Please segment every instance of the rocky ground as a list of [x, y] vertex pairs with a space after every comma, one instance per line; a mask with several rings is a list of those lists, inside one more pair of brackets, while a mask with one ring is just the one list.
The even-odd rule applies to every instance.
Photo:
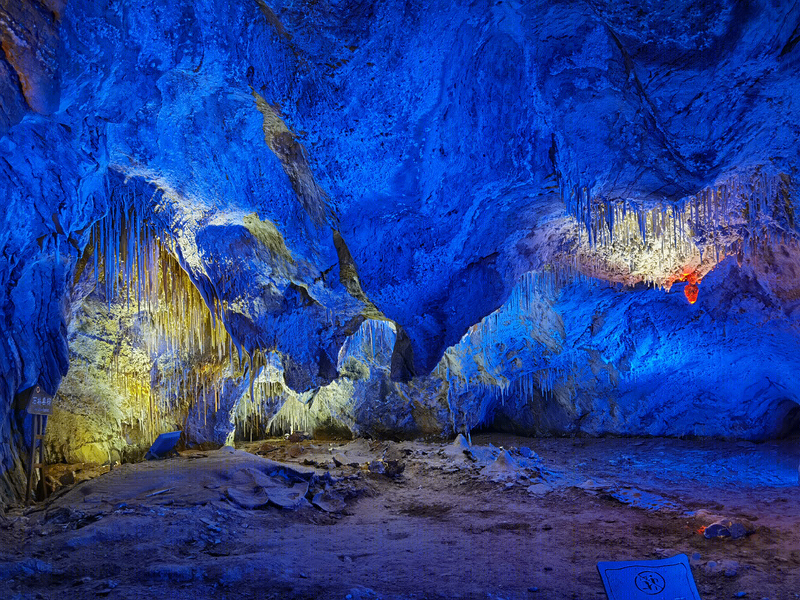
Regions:
[[[686, 553], [703, 600], [739, 597], [776, 600], [800, 599], [800, 522], [797, 439], [761, 444], [652, 438], [532, 439], [491, 434], [447, 444], [408, 442], [273, 440], [207, 452], [186, 452], [167, 460], [123, 465], [103, 474], [85, 470], [77, 473], [78, 482], [59, 489], [48, 501], [27, 509], [11, 508], [0, 520], [0, 597], [4, 599], [53, 598], [227, 598], [419, 599], [466, 598], [495, 599], [589, 599], [606, 597], [595, 564], [601, 560], [650, 559]], [[706, 527], [725, 520], [732, 537], [706, 537]], [[69, 471], [68, 482], [75, 467], [60, 466], [54, 473]]]

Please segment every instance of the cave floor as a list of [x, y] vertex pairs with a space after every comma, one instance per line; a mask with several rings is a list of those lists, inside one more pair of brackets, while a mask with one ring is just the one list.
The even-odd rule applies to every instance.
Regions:
[[[655, 559], [683, 553], [690, 557], [697, 587], [703, 600], [741, 597], [786, 600], [800, 599], [800, 522], [797, 439], [763, 443], [676, 440], [656, 438], [538, 439], [489, 434], [472, 439], [473, 446], [416, 442], [337, 442], [272, 440], [213, 451], [188, 451], [168, 460], [124, 465], [90, 480], [60, 490], [45, 502], [27, 509], [11, 508], [0, 524], [0, 598], [140, 599], [145, 598], [314, 598], [351, 600], [379, 598], [589, 599], [606, 597], [595, 566], [598, 560]], [[721, 517], [742, 523], [751, 533], [744, 537], [706, 539], [701, 530]], [[294, 509], [273, 507], [273, 499], [297, 489]]]

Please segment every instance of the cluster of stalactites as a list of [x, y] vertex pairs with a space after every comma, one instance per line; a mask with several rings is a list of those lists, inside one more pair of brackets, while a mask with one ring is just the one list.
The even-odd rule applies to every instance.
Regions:
[[578, 246], [572, 257], [572, 269], [598, 277], [618, 280], [624, 283], [643, 282], [667, 288], [691, 265], [702, 276], [725, 256], [736, 255], [740, 260], [759, 246], [796, 237], [794, 212], [785, 178], [760, 171], [746, 175], [735, 175], [678, 203], [663, 202], [656, 206], [628, 200], [599, 200], [591, 198], [586, 187], [574, 193], [567, 204], [568, 212], [578, 223]]
[[[282, 367], [277, 353], [271, 353], [256, 361], [261, 371], [255, 382], [255, 391], [247, 400], [243, 399], [237, 417], [237, 433], [243, 438], [251, 438], [254, 434], [278, 435], [300, 431], [312, 432], [320, 422], [330, 418], [336, 421], [344, 422], [348, 420], [345, 398], [348, 394], [339, 389], [339, 382], [335, 381], [316, 390], [297, 395], [285, 386]], [[389, 369], [396, 336], [395, 325], [390, 321], [379, 319], [366, 319], [347, 339], [340, 349], [338, 356], [338, 370], [346, 370], [348, 359], [353, 358], [371, 367]], [[268, 420], [264, 420], [265, 415], [269, 416]]]
[[240, 398], [234, 417], [236, 434], [240, 439], [248, 438], [252, 441], [254, 435], [261, 436], [268, 428], [270, 420], [283, 403], [287, 401], [288, 390], [283, 377], [283, 368], [279, 354], [274, 350], [264, 350], [258, 349], [251, 354], [246, 369], [249, 373], [249, 391]]
[[305, 432], [313, 434], [318, 427], [335, 423], [343, 429], [353, 430], [353, 417], [351, 399], [352, 390], [349, 386], [338, 381], [334, 381], [329, 384], [317, 390], [288, 395], [268, 423], [265, 432], [274, 436], [297, 432]]
[[[266, 430], [270, 435], [277, 436], [287, 433], [302, 432], [312, 432], [316, 426], [317, 420], [309, 405], [301, 401], [301, 399], [296, 397], [290, 397], [285, 400], [281, 407], [269, 421]], [[322, 397], [321, 402], [325, 402], [325, 397]]]
[[134, 303], [139, 311], [147, 315], [151, 324], [146, 341], [147, 347], [153, 357], [168, 352], [178, 352], [182, 354], [203, 353], [210, 349], [221, 360], [228, 354], [231, 341], [219, 316], [223, 308], [217, 301], [211, 311], [188, 275], [175, 258], [174, 241], [164, 231], [156, 233], [151, 225], [142, 218], [137, 210], [124, 208], [121, 204], [113, 205], [107, 217], [95, 225], [92, 234], [94, 257], [95, 278], [99, 282], [102, 275], [104, 293], [108, 304], [116, 297], [122, 297], [129, 307]]
[[340, 349], [337, 360], [337, 368], [341, 370], [347, 358], [351, 356], [369, 361], [375, 366], [382, 366], [389, 367], [396, 339], [396, 332], [394, 324], [389, 320], [366, 319], [353, 334], [349, 336]]
[[202, 403], [204, 423], [210, 411], [219, 411], [227, 386], [232, 386], [244, 376], [250, 376], [250, 393], [237, 412], [237, 423], [243, 428], [267, 421], [272, 414], [264, 414], [264, 403], [255, 400], [283, 396], [283, 383], [262, 381], [258, 374], [266, 372], [273, 355], [259, 348], [243, 353], [234, 350], [233, 341], [223, 324], [224, 304], [215, 300], [211, 309], [176, 258], [173, 238], [162, 231], [158, 231], [129, 203], [122, 202], [112, 206], [106, 218], [96, 224], [92, 232], [95, 279], [109, 306], [115, 299], [138, 311], [140, 342], [151, 361], [150, 373], [146, 375], [139, 370], [127, 371], [120, 366], [116, 353], [111, 369], [116, 386], [134, 406], [140, 407], [139, 426], [151, 440], [160, 433], [175, 427], [178, 413], [184, 414], [197, 403]]

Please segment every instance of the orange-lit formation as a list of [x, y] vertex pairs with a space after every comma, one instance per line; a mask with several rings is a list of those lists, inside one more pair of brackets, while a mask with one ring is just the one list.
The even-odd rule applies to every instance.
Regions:
[[688, 273], [684, 272], [679, 280], [680, 281], [686, 281], [687, 285], [684, 288], [684, 293], [688, 302], [693, 305], [697, 301], [699, 290], [699, 284], [700, 280], [694, 270]]

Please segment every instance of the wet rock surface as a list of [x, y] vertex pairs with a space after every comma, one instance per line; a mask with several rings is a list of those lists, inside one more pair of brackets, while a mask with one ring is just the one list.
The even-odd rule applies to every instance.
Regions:
[[[317, 598], [335, 600], [366, 598], [391, 600], [500, 598], [522, 600], [534, 593], [553, 600], [595, 597], [602, 589], [595, 562], [688, 554], [702, 598], [726, 598], [744, 590], [749, 596], [794, 599], [800, 584], [800, 516], [797, 512], [796, 440], [741, 447], [734, 443], [625, 438], [585, 439], [535, 439], [491, 434], [444, 443], [274, 439], [216, 451], [190, 452], [166, 460], [126, 465], [59, 491], [45, 504], [9, 510], [0, 531], [0, 583], [8, 598], [114, 598], [129, 600], [190, 592], [196, 598]], [[754, 525], [749, 536], [706, 539], [701, 528], [722, 519]], [[403, 472], [389, 477], [370, 468], [377, 460], [402, 462]], [[738, 480], [736, 488], [704, 474], [712, 467]], [[271, 460], [248, 453], [269, 445]], [[294, 459], [290, 451], [299, 442], [306, 450]], [[289, 503], [271, 501], [275, 490]], [[333, 455], [347, 458], [336, 466]]]

